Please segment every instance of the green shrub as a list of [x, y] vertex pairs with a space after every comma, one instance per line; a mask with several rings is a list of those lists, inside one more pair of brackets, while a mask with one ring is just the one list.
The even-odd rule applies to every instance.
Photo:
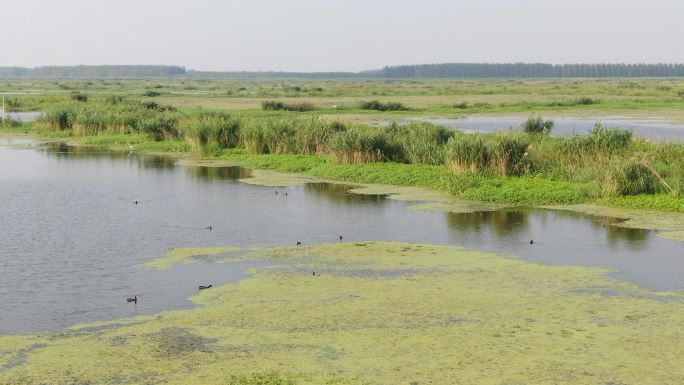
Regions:
[[161, 93], [157, 91], [149, 90], [144, 93], [144, 96], [149, 97], [156, 97], [161, 95]]
[[311, 103], [307, 102], [299, 102], [295, 103], [289, 103], [285, 104], [284, 109], [285, 110], [289, 111], [304, 112], [313, 111], [315, 110], [315, 106]]
[[550, 133], [554, 126], [553, 120], [545, 120], [540, 117], [529, 117], [522, 125], [523, 131], [530, 134], [546, 134]]
[[262, 110], [279, 110], [301, 112], [306, 112], [315, 110], [315, 106], [311, 103], [307, 102], [287, 103], [282, 102], [278, 101], [262, 101]]
[[106, 100], [107, 102], [112, 105], [116, 105], [121, 103], [124, 101], [124, 97], [116, 95], [111, 95], [106, 98]]
[[577, 99], [576, 100], [576, 104], [579, 105], [590, 105], [597, 104], [598, 102], [590, 97], [581, 97]]
[[396, 102], [388, 102], [384, 103], [378, 100], [374, 100], [361, 103], [360, 108], [363, 110], [389, 111], [402, 111], [409, 110], [403, 104]]
[[71, 95], [71, 99], [75, 101], [82, 102], [87, 102], [89, 98], [88, 97], [87, 95], [80, 93], [75, 93]]
[[263, 101], [262, 104], [262, 109], [265, 110], [284, 110], [285, 104], [285, 103], [278, 101], [273, 101], [269, 100], [267, 101]]

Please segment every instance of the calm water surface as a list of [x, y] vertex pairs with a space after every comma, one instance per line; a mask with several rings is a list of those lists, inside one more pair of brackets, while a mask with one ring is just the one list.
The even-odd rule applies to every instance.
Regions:
[[[41, 112], [30, 111], [28, 112], [5, 112], [4, 115], [5, 117], [13, 120], [27, 122], [36, 120], [40, 116]], [[0, 110], [0, 118], [2, 117], [3, 113], [2, 107]]]
[[[277, 196], [273, 188], [248, 185], [237, 181], [250, 175], [249, 170], [235, 167], [206, 168], [177, 166], [169, 158], [77, 149], [61, 146], [40, 149], [12, 146], [0, 140], [0, 334], [52, 330], [82, 322], [113, 319], [193, 306], [186, 298], [197, 291], [197, 285], [235, 282], [247, 276], [248, 268], [270, 264], [257, 261], [222, 265], [202, 264], [180, 266], [168, 271], [145, 270], [135, 266], [163, 256], [167, 248], [194, 246], [263, 246], [302, 243], [336, 242], [341, 233], [345, 241], [388, 240], [464, 245], [469, 248], [498, 252], [544, 263], [608, 267], [618, 270], [617, 276], [657, 290], [684, 288], [684, 244], [659, 238], [651, 231], [614, 227], [611, 219], [558, 211], [520, 210], [459, 214], [407, 210], [408, 204], [381, 196], [366, 196], [348, 193], [348, 186], [316, 184], [282, 188]], [[126, 303], [125, 298], [136, 294], [141, 298], [137, 306]]]

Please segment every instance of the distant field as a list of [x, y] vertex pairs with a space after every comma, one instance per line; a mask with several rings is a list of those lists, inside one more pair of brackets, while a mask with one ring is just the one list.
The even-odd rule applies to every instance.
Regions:
[[[162, 80], [94, 80], [32, 81], [0, 80], [0, 92], [7, 94], [7, 110], [24, 110], [45, 109], [54, 104], [70, 98], [73, 93], [81, 93], [94, 98], [115, 95], [149, 100], [182, 108], [199, 108], [217, 110], [259, 110], [264, 101], [275, 100], [287, 103], [310, 103], [320, 114], [356, 114], [369, 112], [359, 110], [360, 103], [372, 100], [401, 103], [407, 110], [400, 115], [426, 115], [455, 116], [467, 114], [516, 114], [523, 115], [538, 112], [551, 115], [580, 116], [614, 115], [663, 117], [680, 123], [684, 121], [684, 79], [608, 79], [444, 80], [301, 80], [294, 79], [274, 80], [202, 80], [181, 78]], [[384, 114], [396, 115], [396, 111]]]

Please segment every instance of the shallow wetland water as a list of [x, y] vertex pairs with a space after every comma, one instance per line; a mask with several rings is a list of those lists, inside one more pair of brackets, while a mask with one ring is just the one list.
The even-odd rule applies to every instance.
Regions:
[[[194, 306], [187, 297], [197, 292], [197, 285], [234, 283], [249, 275], [248, 270], [275, 264], [267, 261], [240, 261], [222, 264], [205, 263], [174, 265], [164, 271], [140, 266], [163, 257], [168, 248], [226, 246], [238, 248], [338, 242], [341, 234], [345, 243], [378, 240], [456, 245], [554, 265], [598, 266], [615, 270], [615, 276], [655, 290], [681, 290], [684, 286], [684, 243], [655, 236], [657, 231], [620, 228], [614, 219], [565, 211], [525, 209], [455, 213], [436, 211], [408, 210], [413, 203], [390, 199], [383, 195], [362, 195], [349, 192], [350, 186], [331, 183], [311, 183], [287, 187], [270, 187], [247, 184], [239, 180], [250, 177], [250, 170], [237, 167], [179, 166], [172, 158], [111, 152], [60, 145], [41, 148], [27, 141], [0, 142], [0, 235], [0, 335], [55, 330], [78, 323], [114, 319]], [[136, 295], [141, 299], [136, 306], [126, 303], [126, 297]]]

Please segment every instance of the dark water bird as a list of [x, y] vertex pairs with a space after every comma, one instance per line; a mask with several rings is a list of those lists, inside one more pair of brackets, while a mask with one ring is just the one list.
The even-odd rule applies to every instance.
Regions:
[[288, 192], [285, 192], [285, 197], [289, 196], [288, 195]]
[[199, 290], [203, 290], [208, 289], [214, 287], [211, 284], [210, 285], [204, 286], [205, 285], [200, 285], [199, 288]]
[[315, 272], [316, 271], [312, 272], [312, 276], [316, 276], [318, 274]]
[[211, 231], [213, 228], [212, 226], [207, 226], [209, 227], [205, 228]]
[[134, 204], [137, 205], [139, 204], [139, 201], [135, 200], [137, 201], [134, 201]]
[[130, 303], [132, 302], [137, 304], [137, 295], [131, 298], [127, 298], [127, 302]]
[[303, 244], [299, 241], [298, 240], [296, 244], [298, 245], [300, 245]]
[[340, 242], [341, 241], [343, 240], [343, 236], [341, 234], [339, 237]]
[[529, 244], [530, 242], [530, 244], [534, 244], [534, 240], [530, 240]]
[[275, 193], [275, 195], [278, 195], [278, 191], [276, 188]]

